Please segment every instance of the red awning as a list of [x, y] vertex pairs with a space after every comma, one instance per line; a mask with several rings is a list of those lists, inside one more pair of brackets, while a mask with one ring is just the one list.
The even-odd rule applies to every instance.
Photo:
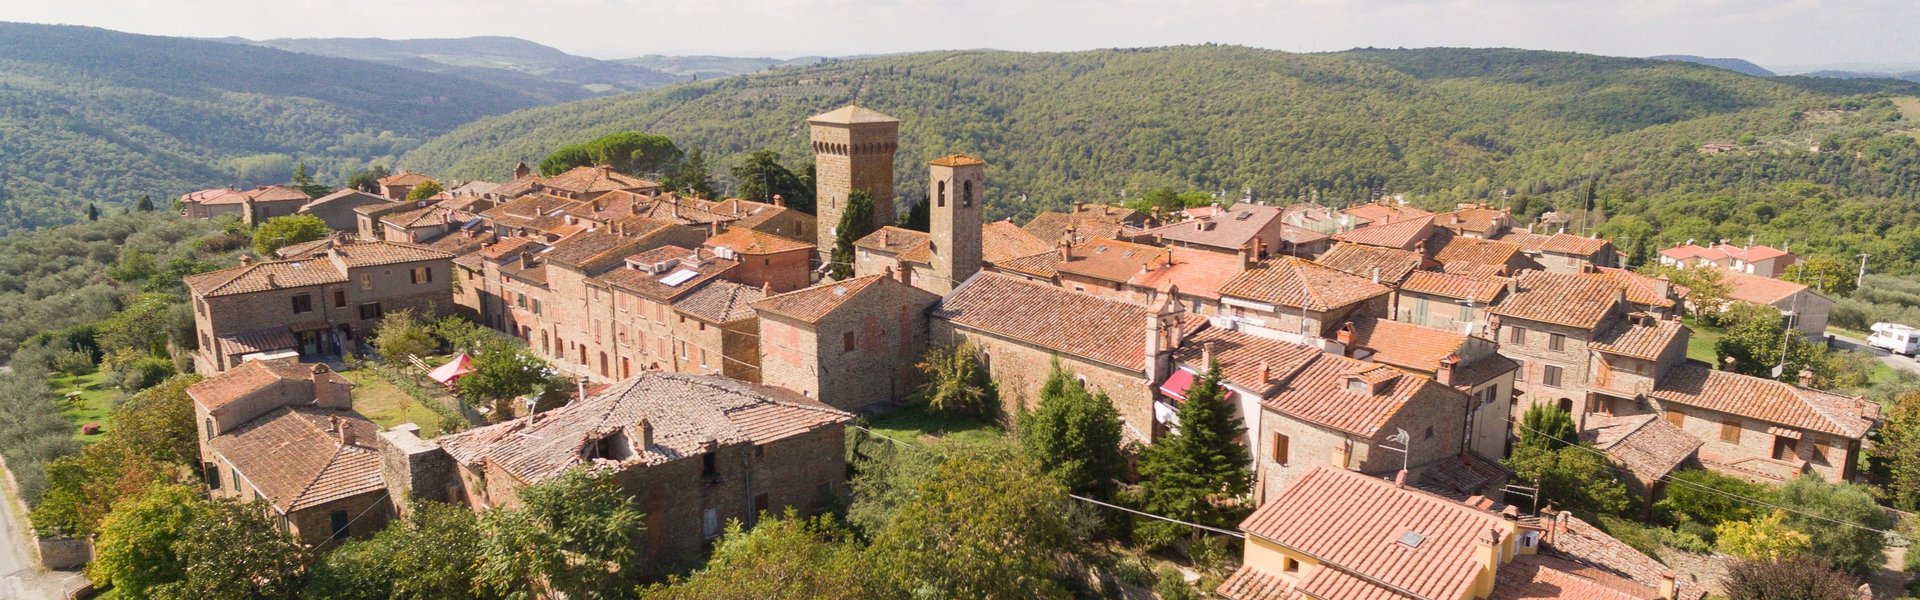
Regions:
[[473, 371], [469, 355], [463, 353], [455, 357], [447, 363], [432, 370], [429, 375], [432, 379], [445, 385], [451, 386], [456, 379]]
[[1186, 392], [1194, 382], [1195, 377], [1192, 372], [1182, 369], [1175, 369], [1165, 382], [1160, 385], [1159, 390], [1166, 395], [1184, 401]]

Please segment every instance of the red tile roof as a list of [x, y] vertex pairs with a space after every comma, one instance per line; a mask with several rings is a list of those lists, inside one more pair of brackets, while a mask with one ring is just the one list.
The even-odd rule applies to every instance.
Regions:
[[1597, 238], [1578, 236], [1561, 232], [1548, 237], [1540, 246], [1541, 251], [1562, 254], [1569, 254], [1579, 256], [1590, 256], [1600, 252], [1611, 244], [1606, 240]]
[[1364, 278], [1353, 276], [1335, 269], [1292, 257], [1282, 257], [1263, 261], [1225, 283], [1219, 289], [1220, 295], [1289, 307], [1302, 307], [1322, 312], [1350, 305], [1390, 293], [1389, 289]]
[[1372, 361], [1429, 375], [1436, 373], [1443, 358], [1460, 353], [1469, 337], [1459, 332], [1420, 326], [1402, 322], [1379, 319], [1359, 319], [1351, 322], [1353, 329], [1353, 346], [1370, 350], [1374, 353], [1366, 358]]
[[816, 323], [853, 299], [878, 288], [892, 288], [913, 296], [936, 297], [931, 293], [905, 284], [882, 273], [835, 282], [824, 283], [812, 287], [767, 297], [751, 304], [755, 310], [785, 317], [808, 323]]
[[1382, 201], [1351, 206], [1341, 210], [1342, 213], [1377, 224], [1381, 224], [1434, 214], [1418, 208]]
[[1096, 239], [1074, 245], [1069, 259], [1054, 265], [1059, 273], [1077, 275], [1110, 282], [1125, 282], [1142, 271], [1143, 266], [1163, 263], [1170, 249], [1109, 239]]
[[1494, 314], [1507, 318], [1550, 323], [1591, 330], [1598, 326], [1624, 298], [1625, 288], [1610, 280], [1573, 274], [1527, 271], [1518, 278], [1518, 290], [1492, 310]]
[[[236, 472], [283, 512], [295, 511], [362, 494], [385, 490], [375, 438], [378, 427], [354, 411], [304, 407], [281, 407], [207, 441], [207, 445], [231, 464]], [[336, 417], [353, 442], [344, 444], [333, 424]]]
[[713, 323], [722, 324], [734, 323], [755, 317], [756, 313], [750, 303], [764, 298], [763, 289], [722, 280], [713, 281], [682, 297], [673, 304], [676, 309]]
[[1440, 226], [1455, 230], [1487, 234], [1495, 231], [1508, 221], [1508, 213], [1501, 210], [1472, 206], [1438, 214], [1435, 223]]
[[543, 184], [550, 188], [577, 193], [590, 194], [620, 190], [633, 191], [659, 190], [660, 183], [620, 173], [604, 166], [581, 166], [546, 179]]
[[[1207, 369], [1203, 356], [1208, 343], [1213, 344], [1213, 357], [1220, 367], [1223, 381], [1263, 394], [1283, 382], [1324, 354], [1316, 348], [1224, 329], [1206, 328], [1188, 337], [1173, 354], [1174, 361], [1195, 369]], [[1261, 378], [1264, 370], [1266, 379]]]
[[[193, 384], [187, 390], [189, 397], [212, 412], [234, 400], [272, 384], [282, 381], [312, 381], [315, 369], [324, 365], [310, 365], [282, 359], [247, 361], [233, 368]], [[329, 369], [325, 371], [325, 377], [336, 383], [352, 386], [351, 382]]]
[[[466, 465], [491, 464], [526, 484], [538, 484], [576, 465], [590, 463], [626, 466], [653, 466], [705, 454], [715, 445], [764, 444], [850, 421], [853, 416], [788, 390], [721, 377], [659, 372], [648, 372], [616, 384], [588, 398], [545, 413], [444, 436], [437, 441], [454, 459]], [[622, 432], [631, 445], [632, 458], [616, 461], [586, 458], [582, 452], [600, 438]]]
[[1242, 272], [1241, 261], [1237, 256], [1192, 249], [1166, 249], [1160, 258], [1149, 264], [1151, 271], [1135, 271], [1127, 280], [1127, 284], [1134, 287], [1152, 290], [1163, 290], [1171, 286], [1176, 287], [1182, 295], [1217, 299], [1219, 288]]
[[815, 248], [813, 244], [743, 227], [735, 227], [709, 238], [703, 244], [709, 247], [725, 247], [737, 254], [748, 255], [757, 255], [774, 254], [799, 250], [811, 251]]
[[1214, 592], [1231, 600], [1282, 600], [1288, 598], [1290, 585], [1285, 581], [1251, 566], [1243, 565], [1225, 580]]
[[931, 259], [930, 237], [928, 233], [892, 226], [884, 226], [855, 241], [854, 247], [887, 254], [901, 261], [929, 264]]
[[1493, 277], [1477, 277], [1428, 271], [1418, 271], [1411, 274], [1399, 287], [1402, 291], [1463, 300], [1471, 300], [1476, 306], [1490, 306], [1505, 292], [1511, 280]]
[[898, 119], [880, 112], [868, 108], [850, 105], [812, 116], [808, 119], [808, 123], [839, 124], [898, 123]]
[[[1484, 567], [1475, 554], [1483, 539], [1498, 544], [1497, 532], [1507, 529], [1502, 517], [1420, 491], [1396, 487], [1393, 483], [1342, 469], [1316, 465], [1272, 496], [1240, 525], [1249, 534], [1321, 560], [1321, 565], [1301, 581], [1299, 590], [1324, 598], [1393, 598], [1379, 592], [1386, 585], [1426, 598], [1455, 598], [1466, 594]], [[1401, 541], [1412, 537], [1420, 539], [1414, 546]]]
[[1149, 312], [1145, 307], [1100, 298], [993, 272], [982, 272], [957, 288], [934, 306], [931, 315], [959, 326], [1131, 370], [1144, 370], [1145, 325]]
[[1737, 301], [1761, 305], [1774, 305], [1808, 289], [1805, 285], [1768, 277], [1724, 270], [1724, 278], [1729, 287], [1728, 298]]
[[1003, 220], [985, 224], [982, 228], [982, 245], [983, 261], [988, 264], [994, 264], [1003, 261], [1050, 251], [1057, 242], [1044, 240], [1030, 233], [1009, 221]]
[[1521, 246], [1512, 243], [1459, 236], [1450, 238], [1433, 251], [1433, 256], [1437, 261], [1450, 266], [1456, 263], [1502, 267], [1508, 266], [1517, 254], [1521, 254]]
[[964, 166], [982, 165], [985, 163], [977, 158], [962, 154], [952, 154], [931, 160], [930, 165], [939, 166], [953, 167]]
[[1658, 600], [1658, 591], [1606, 573], [1597, 573], [1583, 565], [1542, 555], [1519, 555], [1511, 562], [1502, 566], [1496, 578], [1494, 590], [1487, 600]]
[[[1432, 406], [1452, 402], [1464, 407], [1468, 399], [1460, 391], [1448, 388], [1426, 378], [1407, 374], [1393, 367], [1323, 353], [1286, 380], [1280, 389], [1263, 399], [1262, 407], [1296, 419], [1348, 433], [1370, 438], [1404, 408], [1410, 405]], [[1356, 391], [1356, 381], [1366, 384], [1364, 388]]]
[[1653, 482], [1665, 477], [1694, 455], [1703, 442], [1654, 414], [1648, 414], [1612, 417], [1593, 415], [1586, 421], [1586, 429], [1580, 432], [1581, 441], [1590, 443], [1607, 454], [1611, 460], [1644, 481]]
[[1859, 439], [1864, 437], [1879, 419], [1878, 405], [1868, 401], [1800, 387], [1778, 381], [1711, 369], [1693, 364], [1684, 364], [1672, 368], [1656, 385], [1650, 396], [1659, 400], [1801, 429]]
[[1416, 243], [1426, 239], [1431, 233], [1431, 229], [1434, 219], [1432, 214], [1388, 223], [1372, 225], [1336, 234], [1332, 237], [1337, 240], [1390, 248], [1411, 249], [1415, 247]]
[[1118, 238], [1125, 232], [1138, 232], [1128, 224], [1142, 222], [1146, 218], [1139, 211], [1105, 204], [1080, 204], [1069, 213], [1045, 211], [1038, 214], [1023, 227], [1026, 231], [1050, 245], [1057, 245], [1069, 230], [1074, 231], [1074, 243], [1100, 238]]
[[1674, 300], [1658, 291], [1663, 284], [1674, 291], [1675, 295], [1684, 297], [1686, 291], [1684, 287], [1672, 285], [1664, 276], [1657, 278], [1637, 273], [1627, 269], [1599, 267], [1590, 276], [1610, 279], [1626, 287], [1627, 291], [1627, 301], [1634, 304], [1659, 308], [1670, 308], [1676, 305]]
[[[1543, 511], [1542, 525], [1553, 524], [1556, 516], [1563, 519], [1564, 530], [1555, 533], [1552, 540], [1542, 547], [1545, 553], [1579, 563], [1590, 570], [1615, 575], [1656, 591], [1662, 583], [1663, 574], [1673, 572], [1667, 566], [1601, 531], [1595, 526], [1568, 513]], [[1682, 576], [1676, 583], [1676, 596], [1678, 600], [1699, 600], [1707, 594], [1702, 586]]]
[[[1247, 247], [1251, 241], [1284, 215], [1281, 207], [1240, 203], [1210, 215], [1149, 229], [1140, 233], [1142, 237], [1150, 235], [1159, 236], [1168, 240], [1235, 251]], [[1309, 231], [1317, 239], [1325, 237]]]
[[1345, 242], [1341, 242], [1315, 259], [1314, 262], [1357, 276], [1373, 280], [1377, 271], [1379, 283], [1390, 286], [1397, 286], [1413, 272], [1437, 264], [1413, 251]]
[[695, 259], [695, 250], [674, 246], [662, 246], [628, 257], [624, 267], [612, 269], [592, 279], [598, 284], [630, 292], [649, 299], [669, 302], [690, 293], [739, 265], [737, 261], [718, 258], [702, 252]]
[[431, 181], [434, 179], [417, 173], [402, 171], [402, 172], [379, 178], [378, 184], [384, 186], [394, 185], [399, 186], [412, 186]]
[[1679, 320], [1656, 319], [1648, 323], [1637, 324], [1629, 321], [1616, 322], [1599, 333], [1588, 344], [1598, 351], [1651, 361], [1657, 361], [1665, 350], [1671, 346], [1684, 326]]

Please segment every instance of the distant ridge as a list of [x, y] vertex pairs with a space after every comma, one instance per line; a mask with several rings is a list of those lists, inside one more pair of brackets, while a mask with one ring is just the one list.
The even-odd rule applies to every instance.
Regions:
[[1735, 58], [1713, 58], [1690, 55], [1661, 55], [1649, 57], [1654, 60], [1661, 60], [1685, 62], [1719, 68], [1757, 77], [1772, 77], [1777, 75], [1769, 70], [1746, 60]]
[[638, 65], [579, 56], [524, 39], [499, 36], [433, 39], [333, 38], [283, 38], [258, 41], [235, 37], [218, 39], [226, 42], [255, 45], [308, 54], [383, 63], [423, 71], [451, 74], [543, 95], [550, 102], [571, 101], [595, 96], [638, 91], [687, 80], [684, 76]]

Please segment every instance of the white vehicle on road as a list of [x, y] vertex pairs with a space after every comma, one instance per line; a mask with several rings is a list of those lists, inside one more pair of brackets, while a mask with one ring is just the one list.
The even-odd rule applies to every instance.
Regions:
[[1870, 346], [1886, 350], [1893, 353], [1909, 356], [1914, 356], [1920, 349], [1920, 329], [1905, 325], [1893, 323], [1875, 323], [1871, 328], [1872, 332], [1867, 341]]

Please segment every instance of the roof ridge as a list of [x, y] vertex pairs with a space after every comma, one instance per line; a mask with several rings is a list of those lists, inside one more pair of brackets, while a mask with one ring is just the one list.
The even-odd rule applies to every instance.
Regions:
[[[292, 497], [284, 500], [285, 505], [289, 509], [294, 506], [312, 490], [326, 472], [338, 462], [341, 456], [352, 445], [340, 443], [329, 458]], [[337, 442], [338, 438], [332, 438]]]

